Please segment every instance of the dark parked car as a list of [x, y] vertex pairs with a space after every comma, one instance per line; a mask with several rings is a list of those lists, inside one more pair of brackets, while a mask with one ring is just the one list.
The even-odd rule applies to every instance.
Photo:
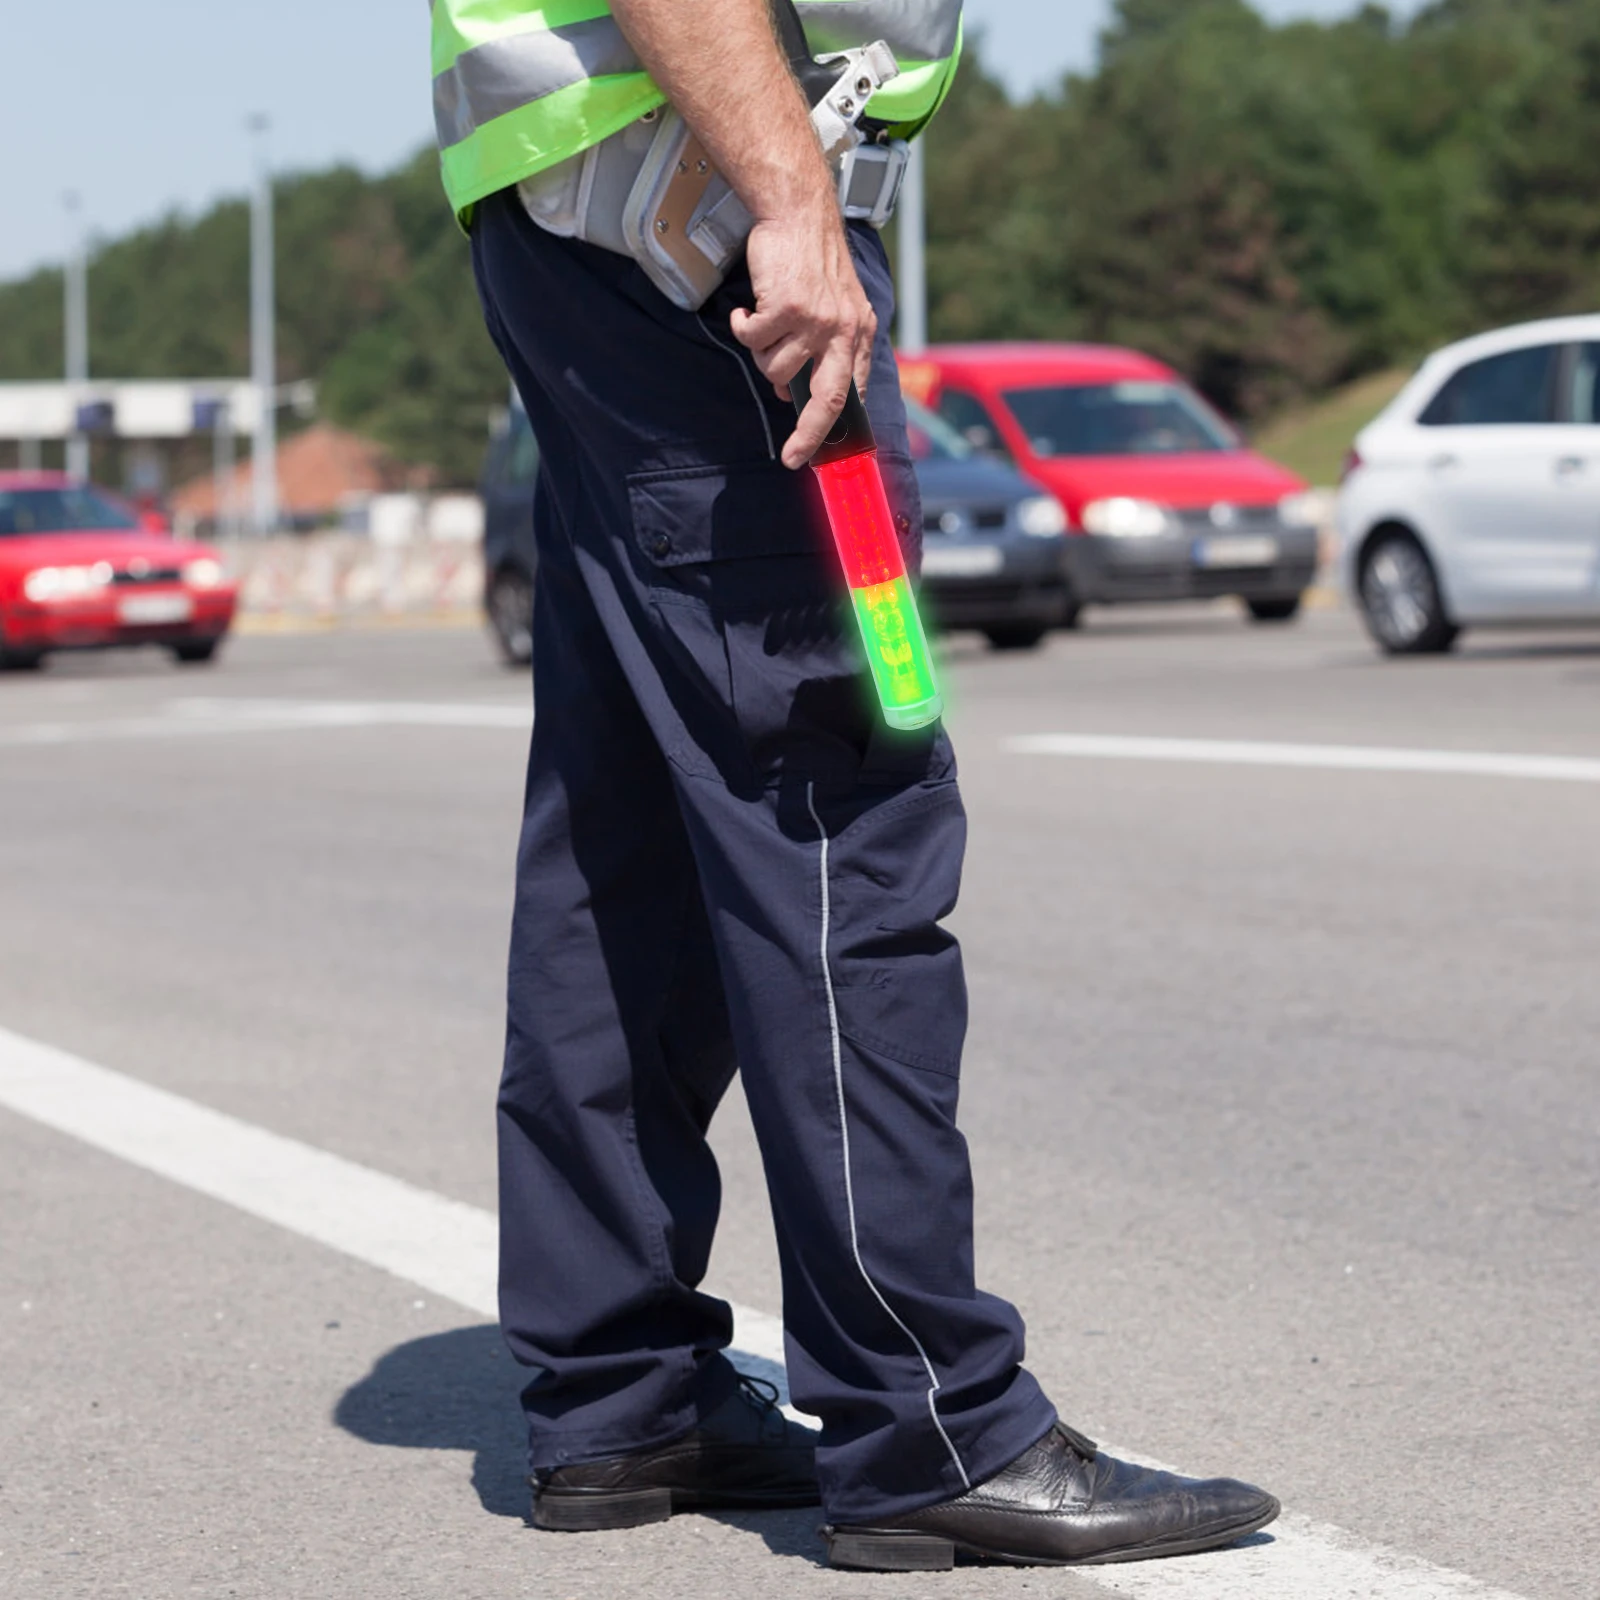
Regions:
[[[979, 630], [999, 649], [1032, 648], [1053, 626], [1071, 626], [1078, 613], [1065, 577], [1066, 517], [1058, 502], [1015, 471], [983, 456], [938, 417], [908, 400], [911, 447], [923, 501], [924, 533], [922, 594], [933, 626]], [[485, 608], [494, 635], [508, 664], [525, 665], [531, 660], [533, 585], [537, 563], [532, 532], [532, 491], [539, 451], [524, 413], [514, 406], [505, 429], [491, 445], [481, 483], [485, 509]]]
[[1051, 628], [1074, 626], [1079, 612], [1066, 578], [1067, 519], [1059, 502], [1016, 471], [983, 455], [938, 416], [907, 400], [910, 439], [923, 505], [924, 538], [921, 589], [929, 621], [939, 629], [976, 629], [998, 649], [1023, 649], [1035, 647]]
[[532, 656], [533, 582], [537, 564], [532, 525], [532, 497], [539, 456], [537, 443], [522, 408], [513, 406], [506, 426], [491, 443], [480, 486], [485, 508], [484, 556], [485, 572], [485, 608], [491, 629], [508, 664], [518, 666], [530, 664]]

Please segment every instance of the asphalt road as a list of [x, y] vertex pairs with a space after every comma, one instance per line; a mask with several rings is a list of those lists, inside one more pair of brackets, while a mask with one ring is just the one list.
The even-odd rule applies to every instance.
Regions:
[[[1600, 757], [1600, 635], [1476, 635], [1456, 660], [1383, 664], [1343, 614], [1318, 613], [1293, 630], [1251, 629], [1220, 609], [1101, 616], [1032, 657], [949, 651], [952, 718], [974, 828], [962, 909], [974, 1009], [963, 1109], [977, 1172], [982, 1276], [1028, 1314], [1031, 1363], [1072, 1422], [1158, 1459], [1266, 1483], [1295, 1511], [1533, 1600], [1600, 1596], [1600, 1143], [1600, 785], [1530, 778], [1018, 754], [1006, 740], [1048, 733]], [[472, 1206], [493, 1206], [491, 1114], [527, 690], [472, 632], [438, 632], [238, 639], [215, 671], [180, 671], [156, 655], [61, 660], [41, 675], [0, 678], [0, 1027]], [[982, 1570], [926, 1580], [853, 1577], [819, 1567], [814, 1515], [680, 1519], [632, 1534], [561, 1538], [524, 1527], [514, 1368], [479, 1314], [0, 1109], [0, 1594], [17, 1595], [471, 1597], [1104, 1595], [1083, 1575]], [[715, 1132], [728, 1187], [714, 1286], [745, 1305], [779, 1310], [776, 1266], [754, 1144], [736, 1095]], [[1298, 1572], [1238, 1589], [1240, 1600], [1324, 1599]], [[1425, 1575], [1407, 1596], [1457, 1592]], [[1161, 1593], [1190, 1593], [1178, 1562]], [[456, 708], [428, 726], [415, 703]]]

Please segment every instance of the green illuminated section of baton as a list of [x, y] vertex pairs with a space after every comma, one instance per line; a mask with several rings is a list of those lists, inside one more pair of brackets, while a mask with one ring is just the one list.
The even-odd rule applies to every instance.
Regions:
[[915, 730], [937, 720], [943, 709], [926, 638], [908, 577], [901, 576], [885, 583], [850, 590], [864, 645], [886, 721], [896, 729]]

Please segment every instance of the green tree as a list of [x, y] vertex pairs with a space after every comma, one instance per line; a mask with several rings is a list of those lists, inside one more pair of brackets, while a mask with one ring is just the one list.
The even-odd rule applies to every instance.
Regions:
[[[1600, 0], [1438, 0], [1405, 24], [1373, 3], [1341, 22], [1269, 26], [1245, 0], [1117, 0], [1097, 69], [1018, 104], [986, 70], [977, 40], [944, 111], [928, 132], [930, 319], [935, 339], [1092, 338], [1136, 344], [1174, 363], [1226, 408], [1251, 420], [1363, 372], [1388, 368], [1448, 339], [1508, 319], [1594, 306], [1600, 294]], [[482, 455], [485, 417], [504, 400], [505, 377], [478, 318], [466, 244], [443, 202], [431, 152], [375, 179], [346, 168], [285, 179], [278, 191], [280, 365], [285, 378], [316, 378], [324, 414], [457, 483], [471, 481]], [[174, 216], [96, 251], [90, 277], [95, 371], [130, 376], [235, 376], [248, 368], [248, 212], [233, 200], [194, 218]], [[60, 274], [44, 271], [0, 288], [0, 378], [53, 377], [61, 370]]]
[[1485, 138], [1485, 183], [1470, 229], [1472, 288], [1486, 318], [1501, 321], [1596, 309], [1600, 302], [1600, 175], [1593, 157], [1600, 148], [1600, 5], [1590, 0], [1544, 0], [1519, 13], [1524, 42], [1506, 86], [1496, 122]]

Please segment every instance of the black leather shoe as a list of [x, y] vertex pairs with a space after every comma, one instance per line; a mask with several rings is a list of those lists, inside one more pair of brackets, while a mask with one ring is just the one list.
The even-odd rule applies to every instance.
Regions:
[[550, 1469], [532, 1476], [534, 1526], [564, 1532], [634, 1527], [666, 1520], [676, 1511], [696, 1509], [782, 1509], [819, 1504], [815, 1464], [815, 1432], [790, 1422], [778, 1407], [778, 1392], [773, 1385], [741, 1374], [738, 1387], [726, 1401], [686, 1434], [648, 1450]]
[[1230, 1479], [1194, 1480], [1148, 1469], [1101, 1455], [1093, 1442], [1060, 1424], [997, 1476], [954, 1499], [867, 1526], [824, 1527], [832, 1566], [879, 1571], [945, 1570], [954, 1567], [957, 1555], [1024, 1565], [1090, 1565], [1190, 1553], [1229, 1544], [1271, 1523], [1279, 1513], [1279, 1503], [1261, 1490]]

